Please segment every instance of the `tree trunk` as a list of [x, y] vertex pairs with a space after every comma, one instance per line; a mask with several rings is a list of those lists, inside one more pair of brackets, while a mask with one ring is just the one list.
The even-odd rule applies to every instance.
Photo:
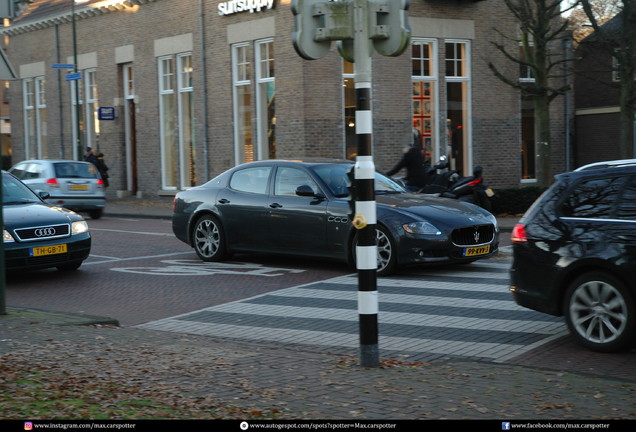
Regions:
[[621, 100], [620, 104], [621, 108], [620, 117], [620, 128], [619, 159], [628, 159], [636, 157], [636, 151], [634, 143], [634, 131], [635, 121], [634, 117], [635, 113], [632, 95], [633, 91], [631, 84], [627, 89], [625, 85], [621, 87]]
[[551, 137], [549, 107], [549, 97], [546, 93], [542, 95], [537, 95], [534, 100], [535, 116], [535, 142], [536, 164], [536, 177], [538, 186], [546, 187], [550, 185], [553, 180], [552, 176], [551, 153]]

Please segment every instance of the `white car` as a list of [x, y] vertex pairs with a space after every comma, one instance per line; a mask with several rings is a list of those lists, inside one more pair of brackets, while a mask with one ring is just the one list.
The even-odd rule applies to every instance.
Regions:
[[94, 219], [101, 218], [105, 205], [105, 199], [104, 182], [98, 170], [92, 163], [72, 160], [28, 160], [17, 163], [9, 171], [36, 193], [44, 192], [50, 195], [44, 200], [48, 203], [69, 209], [78, 212], [86, 212]]

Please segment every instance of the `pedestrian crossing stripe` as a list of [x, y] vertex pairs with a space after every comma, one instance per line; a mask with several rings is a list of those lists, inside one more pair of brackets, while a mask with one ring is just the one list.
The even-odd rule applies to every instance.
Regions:
[[[560, 319], [517, 306], [508, 290], [508, 270], [511, 263], [482, 261], [460, 268], [431, 269], [418, 278], [379, 278], [379, 348], [383, 353], [390, 352], [424, 360], [432, 360], [441, 356], [453, 356], [502, 362], [510, 359], [566, 334], [567, 330]], [[293, 345], [320, 346], [350, 350], [359, 347], [357, 300], [357, 275], [348, 275], [279, 290], [257, 296], [143, 324], [137, 327], [156, 330]]]

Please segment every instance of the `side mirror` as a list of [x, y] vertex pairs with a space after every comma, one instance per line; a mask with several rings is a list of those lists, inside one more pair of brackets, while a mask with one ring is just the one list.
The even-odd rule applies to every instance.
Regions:
[[324, 199], [325, 197], [322, 193], [318, 193], [313, 190], [311, 186], [307, 185], [300, 185], [296, 190], [296, 196], [309, 197], [321, 199]]
[[49, 192], [41, 191], [37, 193], [42, 200], [45, 200], [49, 198], [50, 197], [50, 193]]
[[300, 185], [296, 190], [296, 195], [306, 197], [314, 197], [315, 193], [313, 189], [308, 185]]

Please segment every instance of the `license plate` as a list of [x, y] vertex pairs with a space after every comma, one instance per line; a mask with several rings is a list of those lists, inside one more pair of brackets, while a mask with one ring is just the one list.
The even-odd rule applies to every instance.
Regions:
[[67, 253], [67, 244], [61, 244], [57, 245], [31, 248], [30, 252], [30, 256], [36, 257], [56, 254]]
[[70, 185], [70, 190], [74, 190], [83, 191], [88, 190], [88, 185]]
[[495, 193], [494, 192], [491, 188], [488, 188], [485, 190], [486, 194], [489, 198], [494, 196]]
[[484, 246], [465, 248], [463, 254], [463, 255], [467, 257], [474, 256], [478, 256], [488, 254], [490, 251], [491, 246], [490, 245], [486, 245]]

